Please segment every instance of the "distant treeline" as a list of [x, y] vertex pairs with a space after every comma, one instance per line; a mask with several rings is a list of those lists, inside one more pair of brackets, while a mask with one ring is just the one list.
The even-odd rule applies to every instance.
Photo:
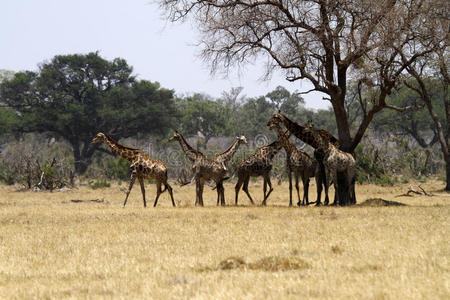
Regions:
[[[292, 93], [280, 86], [268, 94], [250, 98], [242, 95], [242, 87], [223, 92], [221, 97], [214, 98], [204, 94], [177, 96], [176, 91], [163, 88], [159, 83], [136, 78], [132, 73], [132, 67], [124, 60], [119, 58], [109, 61], [102, 58], [96, 53], [55, 56], [52, 60], [39, 65], [38, 71], [11, 72], [5, 71], [0, 72], [0, 133], [2, 141], [2, 159], [11, 155], [7, 147], [17, 146], [26, 134], [36, 133], [64, 146], [66, 161], [73, 166], [73, 174], [83, 175], [94, 160], [97, 165], [102, 152], [109, 152], [102, 146], [88, 143], [98, 131], [107, 132], [117, 140], [145, 138], [151, 140], [152, 150], [157, 152], [168, 146], [166, 140], [175, 129], [189, 137], [196, 137], [196, 147], [205, 149], [212, 138], [245, 135], [249, 140], [262, 135], [268, 141], [277, 136], [268, 130], [266, 124], [272, 114], [278, 109], [300, 124], [312, 119], [316, 128], [324, 129], [337, 136], [335, 116], [333, 109], [317, 110], [305, 107], [303, 99], [299, 93]], [[422, 110], [412, 110], [401, 113], [391, 110], [384, 110], [376, 115], [367, 134], [369, 138], [355, 151], [366, 160], [363, 168], [387, 168], [373, 165], [385, 162], [370, 162], [369, 153], [360, 149], [370, 150], [372, 155], [387, 156], [381, 153], [385, 144], [411, 154], [413, 148], [424, 154], [437, 152], [431, 148], [439, 141], [428, 113]], [[356, 83], [350, 85], [347, 98], [347, 112], [352, 130], [356, 129], [363, 113], [356, 97], [358, 91]], [[391, 103], [399, 106], [416, 105], [419, 101], [415, 93], [406, 88], [399, 87], [390, 97]], [[433, 159], [439, 159], [439, 150], [437, 154], [422, 161], [431, 164]], [[424, 172], [438, 172], [436, 163], [433, 167], [425, 167]], [[432, 96], [438, 99], [443, 96], [437, 87]], [[444, 109], [437, 108], [444, 122]], [[387, 170], [377, 170], [382, 174]], [[427, 83], [432, 87], [434, 82]], [[436, 105], [442, 102], [435, 101]]]

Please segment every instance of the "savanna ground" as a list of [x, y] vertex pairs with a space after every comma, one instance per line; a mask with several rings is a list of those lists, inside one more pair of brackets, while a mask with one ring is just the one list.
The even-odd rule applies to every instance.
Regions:
[[[359, 204], [372, 197], [401, 202], [408, 206], [303, 207], [288, 208], [288, 184], [276, 185], [266, 207], [251, 207], [245, 193], [240, 194], [240, 206], [215, 207], [216, 192], [205, 186], [205, 208], [194, 207], [195, 186], [173, 186], [177, 208], [171, 208], [168, 193], [162, 195], [158, 207], [152, 208], [155, 186], [146, 183], [149, 208], [144, 209], [138, 183], [134, 188], [126, 208], [122, 208], [126, 183], [96, 190], [84, 186], [65, 192], [41, 192], [19, 191], [13, 186], [0, 186], [0, 299], [55, 298], [142, 298], [165, 299], [185, 298], [208, 299], [290, 299], [306, 298], [359, 299], [450, 299], [449, 231], [450, 195], [442, 191], [444, 184], [439, 181], [430, 181], [421, 186], [428, 192], [433, 192], [435, 196], [394, 197], [406, 192], [410, 184], [399, 184], [393, 187], [358, 185], [356, 191]], [[259, 204], [262, 196], [261, 181], [251, 182], [250, 191]], [[234, 186], [228, 182], [225, 187], [227, 204], [234, 203]], [[75, 203], [71, 200], [91, 200], [104, 198], [103, 202], [85, 201]], [[311, 198], [316, 199], [314, 186], [310, 192]]]

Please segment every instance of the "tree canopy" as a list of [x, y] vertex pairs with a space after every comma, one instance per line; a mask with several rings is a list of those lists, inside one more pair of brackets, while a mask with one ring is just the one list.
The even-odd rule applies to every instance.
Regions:
[[[427, 54], [430, 50], [423, 47], [414, 47], [414, 43], [418, 38], [425, 39], [429, 38], [418, 30], [424, 15], [436, 13], [443, 6], [448, 8], [448, 3], [428, 0], [399, 1], [391, 0], [380, 1], [364, 0], [326, 1], [291, 0], [283, 1], [259, 1], [159, 0], [170, 21], [179, 21], [191, 17], [195, 21], [200, 34], [199, 44], [202, 50], [202, 56], [210, 65], [212, 70], [225, 70], [257, 59], [266, 61], [266, 75], [269, 76], [275, 69], [282, 70], [288, 81], [307, 80], [313, 85], [313, 89], [327, 94], [333, 108], [341, 146], [346, 151], [353, 151], [362, 138], [375, 114], [389, 105], [386, 97], [390, 94], [405, 72], [405, 68], [419, 58]], [[377, 89], [376, 93], [360, 102], [366, 103], [356, 131], [351, 135], [346, 102], [347, 82], [350, 78], [360, 83], [361, 88]], [[412, 54], [404, 61], [401, 56], [403, 49]]]
[[20, 122], [17, 127], [18, 132], [51, 132], [60, 137], [65, 139], [72, 145], [75, 162], [75, 169], [78, 174], [83, 173], [90, 162], [92, 155], [99, 145], [90, 145], [90, 141], [95, 134], [100, 131], [106, 132], [117, 139], [134, 135], [138, 132], [144, 132], [151, 133], [164, 131], [171, 127], [171, 117], [173, 113], [173, 91], [160, 88], [159, 84], [137, 79], [132, 75], [132, 69], [124, 59], [117, 58], [110, 61], [103, 59], [98, 53], [59, 55], [54, 57], [51, 61], [42, 63], [37, 72], [28, 71], [16, 73], [10, 80], [3, 81], [0, 86], [0, 101], [15, 110], [20, 117]]

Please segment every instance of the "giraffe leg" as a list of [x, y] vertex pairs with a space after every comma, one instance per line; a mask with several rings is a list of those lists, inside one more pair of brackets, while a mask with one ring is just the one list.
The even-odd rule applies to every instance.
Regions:
[[221, 196], [221, 190], [223, 187], [223, 185], [221, 181], [220, 181], [216, 183], [217, 199], [217, 204], [216, 204], [218, 207], [221, 202], [222, 201]]
[[132, 171], [131, 176], [129, 187], [126, 193], [126, 197], [124, 201], [123, 207], [125, 207], [125, 206], [127, 202], [128, 197], [134, 184], [136, 177], [136, 175], [134, 171], [133, 173]]
[[144, 183], [144, 179], [140, 176], [138, 176], [138, 178], [140, 185], [143, 198], [144, 207], [146, 207], [145, 191]]
[[203, 198], [204, 182], [203, 178], [202, 180], [201, 178], [199, 181], [199, 188], [198, 197], [198, 201], [197, 205], [204, 207]]
[[[266, 202], [269, 196], [273, 190], [270, 178], [270, 176], [271, 175], [267, 174], [265, 180], [264, 191], [266, 188], [266, 183], [269, 187], [269, 192], [265, 196], [263, 202], [264, 207], [266, 204]], [[264, 192], [265, 194], [265, 191]]]
[[298, 171], [295, 171], [294, 174], [295, 184], [297, 195], [297, 201], [298, 199], [297, 205], [300, 206], [302, 204], [300, 199], [299, 182], [299, 176]]
[[[323, 185], [325, 190], [325, 194], [324, 205], [328, 205], [329, 202], [328, 189], [330, 181], [329, 174], [330, 174], [326, 168], [322, 160], [320, 163], [319, 161], [319, 167], [320, 187], [320, 193], [322, 189], [322, 185]], [[320, 198], [320, 194], [318, 200], [318, 201], [316, 204], [316, 206], [320, 206], [321, 205]]]
[[310, 204], [309, 199], [309, 188], [310, 178], [308, 173], [306, 169], [305, 171], [302, 178], [304, 190], [303, 201], [306, 206], [307, 206]]
[[330, 181], [329, 174], [331, 174], [327, 171], [326, 170], [325, 175], [326, 175], [324, 179], [323, 186], [324, 184], [324, 192], [325, 194], [324, 205], [328, 205], [329, 203], [329, 191]]
[[217, 186], [217, 191], [218, 195], [217, 206], [219, 206], [219, 201], [220, 199], [220, 204], [221, 206], [225, 206], [224, 191], [223, 183], [224, 182], [220, 181]]
[[220, 200], [220, 182], [218, 183], [216, 183], [217, 200], [217, 202], [216, 206], [219, 206]]
[[248, 190], [248, 186], [250, 178], [250, 176], [247, 176], [245, 179], [243, 186], [243, 189], [244, 191], [247, 195], [249, 199], [253, 206], [254, 204], [254, 202]]
[[321, 170], [320, 172], [320, 167], [319, 163], [318, 163], [314, 172], [314, 180], [316, 181], [317, 197], [316, 201], [316, 205], [320, 205], [320, 199], [322, 195], [322, 194], [323, 186], [322, 188], [323, 183], [324, 179], [323, 181]]
[[266, 195], [267, 185], [267, 181], [265, 177], [264, 176], [263, 191], [263, 195], [264, 195], [262, 203], [263, 206], [266, 206]]
[[226, 205], [225, 198], [225, 190], [223, 186], [223, 182], [222, 181], [221, 190], [221, 197], [222, 195], [221, 201], [222, 199], [221, 205], [224, 206]]
[[156, 191], [156, 195], [154, 203], [153, 207], [154, 205], [154, 208], [157, 204], [159, 198], [162, 192], [161, 183], [160, 181], [157, 181], [156, 186], [157, 187]]
[[337, 172], [338, 171], [334, 170], [332, 171], [333, 175], [333, 184], [335, 192], [334, 202], [332, 204], [333, 206], [337, 206], [339, 203], [339, 196]]
[[174, 201], [173, 194], [173, 190], [172, 188], [166, 180], [165, 187], [168, 191], [171, 198], [172, 203], [173, 207], [176, 207], [176, 205]]
[[195, 178], [196, 184], [196, 197], [195, 206], [199, 205], [200, 201], [200, 178]]
[[238, 197], [240, 189], [242, 185], [243, 181], [241, 177], [240, 178], [239, 176], [238, 181], [235, 186], [235, 205], [238, 205]]
[[316, 205], [320, 205], [321, 203], [321, 194], [323, 189], [322, 184], [323, 184], [323, 180], [320, 173], [320, 169], [317, 169], [315, 173], [315, 178], [317, 193]]
[[289, 186], [289, 207], [293, 206], [292, 205], [292, 175], [291, 170], [288, 169], [287, 172], [288, 172]]

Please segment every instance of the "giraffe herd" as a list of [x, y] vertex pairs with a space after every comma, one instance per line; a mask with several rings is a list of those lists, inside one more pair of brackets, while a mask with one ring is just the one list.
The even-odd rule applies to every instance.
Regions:
[[[329, 204], [328, 188], [332, 175], [335, 190], [337, 191], [337, 173], [341, 172], [347, 175], [346, 187], [350, 187], [355, 174], [355, 160], [351, 154], [339, 150], [339, 142], [333, 135], [323, 129], [316, 130], [311, 121], [302, 126], [292, 121], [280, 112], [276, 112], [270, 119], [267, 125], [271, 130], [275, 129], [279, 139], [267, 145], [260, 147], [251, 155], [241, 160], [238, 164], [234, 173], [237, 177], [237, 182], [235, 186], [235, 205], [238, 205], [238, 197], [241, 186], [252, 204], [255, 204], [248, 190], [248, 185], [251, 177], [264, 177], [263, 189], [264, 197], [261, 205], [266, 205], [269, 196], [273, 190], [270, 178], [273, 157], [283, 148], [286, 152], [286, 167], [289, 179], [289, 206], [292, 206], [292, 173], [294, 173], [295, 185], [297, 193], [297, 205], [309, 205], [308, 193], [310, 177], [315, 177], [317, 188], [317, 194], [316, 205], [321, 205], [321, 197], [322, 189], [325, 190], [325, 205]], [[217, 193], [217, 205], [225, 206], [225, 191], [223, 183], [227, 178], [228, 169], [227, 165], [242, 144], [248, 144], [245, 136], [238, 136], [224, 152], [217, 154], [212, 159], [208, 158], [200, 151], [193, 148], [179, 132], [175, 131], [174, 135], [169, 138], [169, 142], [178, 141], [183, 152], [192, 165], [192, 169], [196, 186], [196, 196], [195, 205], [204, 206], [203, 195], [204, 184], [209, 180], [215, 181]], [[152, 158], [142, 150], [134, 148], [123, 146], [106, 134], [98, 133], [90, 144], [104, 142], [114, 152], [131, 163], [130, 167], [131, 175], [130, 182], [123, 205], [124, 208], [136, 178], [139, 179], [145, 208], [146, 206], [144, 179], [156, 179], [157, 192], [154, 203], [156, 207], [160, 195], [167, 190], [171, 198], [172, 205], [175, 206], [172, 187], [168, 184], [167, 167], [163, 162]], [[291, 134], [314, 148], [314, 158], [297, 148], [289, 139]], [[300, 201], [299, 182], [299, 176], [302, 180], [303, 186], [303, 199]], [[336, 195], [334, 204], [339, 203], [339, 197]]]

